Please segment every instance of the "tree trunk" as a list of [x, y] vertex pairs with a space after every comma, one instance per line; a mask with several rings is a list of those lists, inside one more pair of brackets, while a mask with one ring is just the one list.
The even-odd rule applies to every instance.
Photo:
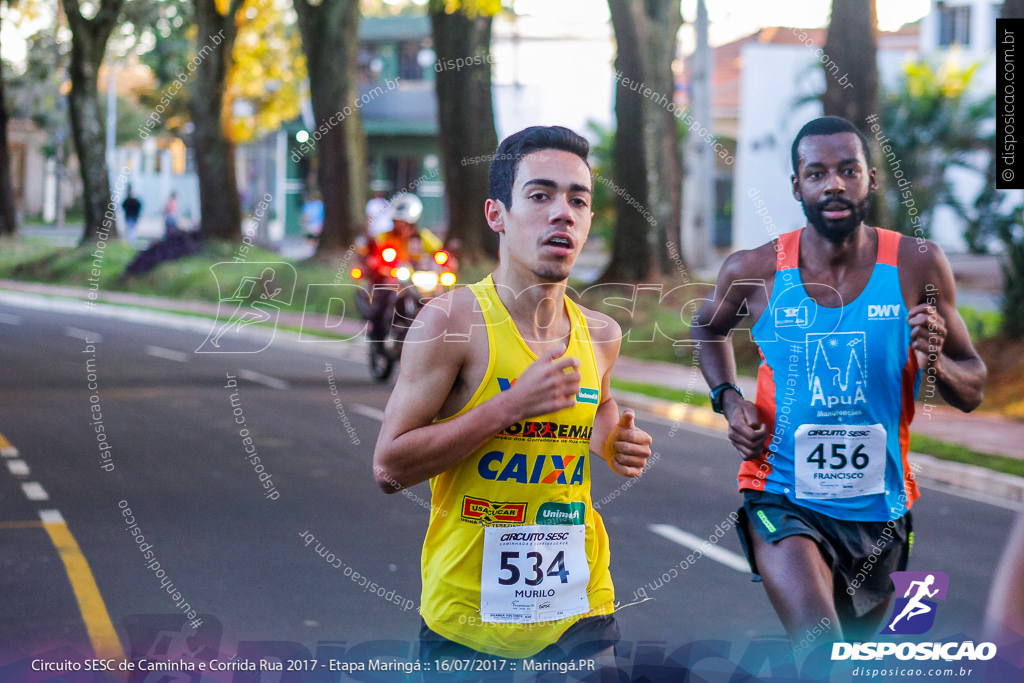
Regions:
[[16, 234], [18, 227], [11, 178], [7, 128], [9, 119], [6, 104], [4, 89], [4, 76], [2, 72], [2, 64], [0, 64], [0, 236], [8, 236]]
[[[621, 190], [616, 199], [616, 220], [611, 259], [601, 280], [634, 282], [657, 278], [667, 270], [670, 245], [678, 245], [681, 198], [682, 165], [675, 118], [670, 107], [674, 91], [671, 64], [676, 55], [676, 35], [682, 23], [678, 2], [671, 0], [653, 0], [641, 3], [624, 0], [609, 0], [616, 39], [616, 119], [615, 156], [613, 165], [615, 182]], [[654, 225], [644, 216], [645, 212], [654, 217]]]
[[[670, 272], [671, 264], [669, 254], [674, 247], [676, 253], [683, 254], [679, 242], [681, 227], [683, 166], [678, 134], [677, 119], [669, 108], [658, 101], [644, 100], [645, 146], [650, 152], [646, 158], [649, 181], [649, 206], [657, 222], [656, 240], [651, 243], [659, 271], [663, 274]], [[644, 6], [649, 30], [642, 53], [647, 83], [657, 92], [665, 94], [668, 101], [672, 100], [675, 88], [672, 64], [676, 57], [677, 35], [683, 22], [679, 2], [664, 1], [639, 3]]]
[[[498, 144], [494, 121], [490, 60], [480, 59], [481, 63], [458, 69], [444, 69], [436, 73], [436, 88], [440, 129], [440, 139], [449, 222], [448, 237], [458, 239], [462, 258], [472, 260], [486, 256], [497, 258], [498, 237], [486, 228], [483, 209], [488, 191], [489, 164], [463, 164], [465, 158], [493, 154]], [[434, 51], [439, 64], [444, 65], [455, 59], [490, 55], [492, 17], [481, 15], [471, 17], [460, 11], [446, 13], [440, 8], [431, 12]]]
[[241, 209], [235, 167], [235, 149], [227, 125], [231, 103], [225, 100], [228, 75], [232, 64], [232, 51], [237, 31], [236, 16], [244, 0], [230, 0], [226, 14], [218, 12], [216, 0], [194, 0], [197, 31], [196, 42], [196, 57], [188, 64], [196, 64], [190, 101], [194, 126], [193, 143], [199, 187], [200, 219], [200, 233], [204, 238], [227, 241], [241, 241]]
[[880, 114], [879, 97], [879, 78], [877, 62], [877, 20], [875, 0], [833, 0], [831, 17], [823, 53], [828, 56], [823, 66], [827, 86], [822, 101], [825, 115], [839, 116], [847, 119], [867, 136], [879, 186], [867, 219], [870, 224], [890, 228], [890, 214], [885, 198], [889, 172], [878, 141], [867, 120], [869, 116]]
[[1024, 0], [1004, 0], [1002, 7], [1001, 18], [1024, 18]]
[[100, 105], [97, 85], [98, 71], [103, 59], [106, 43], [118, 17], [123, 0], [103, 0], [92, 19], [87, 20], [82, 16], [78, 0], [63, 0], [63, 6], [72, 33], [70, 67], [71, 88], [68, 97], [72, 134], [83, 184], [83, 199], [85, 224], [81, 243], [86, 244], [117, 237], [114, 201], [111, 196], [105, 152], [105, 128]]
[[324, 0], [316, 6], [305, 0], [294, 0], [310, 84], [311, 101], [316, 128], [310, 133], [319, 150], [318, 182], [324, 206], [323, 227], [317, 249], [317, 256], [325, 256], [347, 248], [362, 231], [365, 220], [366, 138], [358, 108], [355, 104], [359, 97], [356, 85], [356, 61], [358, 46], [359, 0]]

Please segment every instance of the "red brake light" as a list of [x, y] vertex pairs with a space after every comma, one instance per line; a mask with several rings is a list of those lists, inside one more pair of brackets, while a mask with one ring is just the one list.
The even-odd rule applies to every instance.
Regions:
[[363, 274], [361, 268], [357, 267], [353, 267], [350, 272], [352, 279], [357, 280], [362, 278]]
[[397, 252], [393, 247], [389, 247], [382, 250], [381, 255], [382, 259], [387, 263], [392, 263], [396, 260], [397, 256]]
[[435, 262], [439, 265], [443, 265], [448, 262], [450, 257], [448, 252], [442, 250], [435, 252], [434, 257]]

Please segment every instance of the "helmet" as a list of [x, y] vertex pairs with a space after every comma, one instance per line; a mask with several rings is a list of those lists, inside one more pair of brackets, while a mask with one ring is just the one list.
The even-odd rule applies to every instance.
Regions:
[[391, 216], [393, 220], [406, 222], [412, 224], [417, 223], [423, 212], [423, 206], [421, 201], [415, 194], [399, 194], [391, 201]]

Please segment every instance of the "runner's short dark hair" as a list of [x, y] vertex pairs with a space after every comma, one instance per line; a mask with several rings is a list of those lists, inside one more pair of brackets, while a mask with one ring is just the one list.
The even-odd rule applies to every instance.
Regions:
[[586, 139], [569, 129], [561, 126], [533, 126], [522, 130], [504, 139], [499, 145], [490, 166], [489, 177], [488, 198], [500, 201], [508, 210], [512, 206], [512, 190], [520, 161], [525, 156], [534, 152], [550, 149], [569, 152], [578, 155], [590, 169], [587, 159], [590, 149], [589, 143]]
[[849, 121], [845, 118], [834, 116], [824, 116], [810, 121], [803, 126], [796, 136], [792, 145], [791, 154], [794, 175], [799, 175], [798, 166], [799, 162], [798, 147], [801, 140], [806, 137], [824, 135], [830, 135], [842, 133], [855, 133], [861, 142], [867, 167], [871, 169], [872, 163], [868, 140], [864, 134]]

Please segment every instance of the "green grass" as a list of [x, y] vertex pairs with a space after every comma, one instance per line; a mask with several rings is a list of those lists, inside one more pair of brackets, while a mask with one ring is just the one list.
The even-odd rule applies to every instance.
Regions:
[[1002, 324], [1002, 313], [998, 311], [985, 311], [967, 307], [961, 306], [957, 308], [973, 340], [994, 338], [999, 336]]
[[3, 237], [0, 241], [0, 277], [10, 278], [12, 272], [16, 266], [27, 261], [37, 260], [53, 254], [62, 249], [53, 245], [50, 241], [43, 238]]
[[710, 407], [710, 401], [705, 391], [689, 391], [612, 378], [611, 385], [613, 389], [645, 395], [654, 398], [703, 407]]
[[973, 465], [996, 471], [1019, 476], [1024, 476], [1024, 460], [980, 452], [955, 444], [920, 435], [911, 434], [910, 448], [912, 451], [933, 456], [945, 460]]

